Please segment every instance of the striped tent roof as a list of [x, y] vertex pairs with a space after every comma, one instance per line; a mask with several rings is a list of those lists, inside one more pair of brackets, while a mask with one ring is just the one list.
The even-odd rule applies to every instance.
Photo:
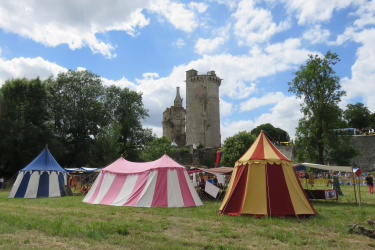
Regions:
[[241, 165], [246, 163], [259, 162], [263, 161], [272, 164], [276, 163], [277, 164], [281, 164], [287, 162], [292, 162], [288, 158], [283, 155], [269, 140], [262, 130], [260, 134], [252, 145], [244, 155], [236, 162], [235, 166]]

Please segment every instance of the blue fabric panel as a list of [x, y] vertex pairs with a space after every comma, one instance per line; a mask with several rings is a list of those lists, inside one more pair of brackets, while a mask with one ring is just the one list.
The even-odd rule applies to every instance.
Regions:
[[297, 166], [299, 167], [294, 167], [295, 171], [305, 170], [307, 168], [304, 166]]
[[14, 197], [15, 198], [22, 198], [24, 197], [29, 183], [30, 177], [31, 176], [30, 172], [27, 172], [23, 177], [23, 178]]
[[49, 148], [45, 148], [32, 162], [23, 169], [21, 171], [39, 170], [40, 171], [59, 171], [66, 172], [57, 162], [52, 155], [48, 149]]
[[58, 179], [60, 192], [61, 196], [65, 196], [65, 194], [63, 190], [63, 187], [62, 187], [64, 184], [64, 173], [60, 172], [58, 172]]
[[37, 193], [37, 197], [49, 197], [49, 176], [48, 172], [43, 172], [39, 179], [39, 184]]

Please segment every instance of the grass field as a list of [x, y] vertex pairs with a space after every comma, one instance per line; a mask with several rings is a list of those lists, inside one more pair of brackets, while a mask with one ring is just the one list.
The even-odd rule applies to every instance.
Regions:
[[369, 228], [365, 221], [370, 218], [375, 219], [375, 195], [368, 194], [367, 187], [362, 187], [362, 206], [355, 205], [353, 187], [345, 186], [341, 188], [346, 196], [337, 202], [318, 201], [312, 203], [319, 214], [308, 219], [257, 218], [225, 216], [219, 217], [218, 210], [221, 202], [210, 201], [204, 202], [204, 206], [191, 208], [149, 208], [117, 207], [82, 203], [83, 196], [55, 198], [23, 199], [7, 199], [9, 190], [0, 190], [0, 249], [302, 249], [328, 249], [332, 248], [351, 249], [370, 249], [375, 247], [375, 240], [359, 235], [346, 233], [349, 228], [346, 224], [358, 223]]

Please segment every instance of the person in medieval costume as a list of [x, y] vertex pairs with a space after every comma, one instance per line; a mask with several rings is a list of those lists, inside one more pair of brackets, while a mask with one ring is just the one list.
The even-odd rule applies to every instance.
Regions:
[[344, 196], [344, 195], [341, 190], [339, 181], [339, 177], [337, 175], [333, 175], [332, 177], [333, 183], [332, 189], [336, 190], [338, 196]]

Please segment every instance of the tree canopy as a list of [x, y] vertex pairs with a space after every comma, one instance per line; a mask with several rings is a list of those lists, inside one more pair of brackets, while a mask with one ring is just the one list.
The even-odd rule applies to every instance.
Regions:
[[230, 167], [234, 167], [235, 162], [247, 151], [254, 142], [256, 138], [257, 137], [250, 132], [243, 131], [230, 137], [227, 137], [222, 148], [223, 154], [222, 158], [221, 163], [220, 165]]
[[371, 122], [371, 113], [369, 110], [363, 103], [358, 102], [355, 104], [349, 104], [346, 106], [347, 108], [344, 112], [344, 117], [347, 122], [349, 127], [362, 129], [363, 128], [369, 127]]
[[284, 142], [290, 141], [290, 138], [288, 133], [284, 130], [280, 128], [275, 128], [272, 124], [268, 123], [260, 125], [252, 130], [251, 129], [251, 134], [255, 135], [257, 137], [260, 133], [262, 129], [273, 142], [277, 142], [275, 141]]
[[42, 82], [39, 78], [31, 79], [9, 79], [0, 89], [0, 171], [7, 175], [12, 175], [32, 161], [42, 150], [48, 142], [51, 152], [62, 167], [80, 167], [88, 165], [105, 166], [119, 157], [122, 152], [128, 160], [135, 161], [140, 160], [140, 153], [149, 141], [152, 141], [155, 137], [151, 129], [143, 128], [141, 122], [148, 117], [148, 110], [143, 107], [142, 94], [126, 88], [122, 89], [115, 86], [105, 86], [99, 76], [87, 70], [78, 72], [71, 70], [53, 76]]
[[[339, 82], [340, 78], [336, 76], [332, 66], [336, 65], [340, 60], [337, 54], [328, 51], [325, 56], [311, 55], [310, 54], [306, 64], [300, 66], [300, 70], [293, 73], [295, 77], [292, 82], [288, 83], [290, 92], [294, 92], [297, 98], [301, 98], [305, 101], [301, 106], [301, 110], [305, 116], [300, 121], [296, 129], [297, 143], [297, 161], [301, 162], [306, 161], [322, 164], [329, 162], [340, 162], [346, 165], [350, 164], [350, 159], [359, 153], [353, 147], [349, 146], [349, 137], [338, 137], [333, 131], [341, 121], [342, 111], [338, 105], [342, 96], [346, 95], [345, 91], [342, 91]], [[345, 150], [345, 152], [340, 151]]]
[[162, 137], [154, 139], [154, 140], [149, 142], [146, 147], [142, 152], [140, 157], [143, 161], [147, 162], [156, 160], [162, 157], [165, 153], [169, 156], [172, 157], [173, 153], [174, 155], [175, 150], [174, 146], [170, 145], [173, 143], [166, 136], [162, 136]]

